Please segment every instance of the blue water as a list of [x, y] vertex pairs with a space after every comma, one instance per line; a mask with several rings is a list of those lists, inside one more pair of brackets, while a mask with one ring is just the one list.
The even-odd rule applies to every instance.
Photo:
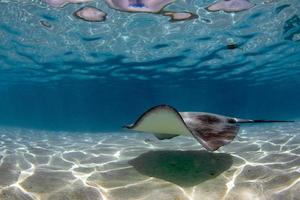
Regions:
[[[257, 5], [253, 9], [234, 14], [219, 12], [208, 13], [204, 8], [213, 1], [207, 0], [178, 1], [167, 8], [171, 10], [187, 10], [199, 14], [199, 19], [174, 23], [170, 23], [167, 17], [153, 14], [127, 13], [112, 10], [102, 0], [88, 4], [98, 7], [108, 13], [107, 21], [100, 23], [89, 23], [73, 18], [72, 13], [83, 5], [69, 5], [61, 9], [54, 9], [39, 1], [0, 1], [0, 126], [6, 126], [56, 130], [89, 131], [113, 131], [120, 130], [122, 125], [132, 121], [140, 114], [150, 107], [159, 104], [169, 104], [181, 111], [204, 111], [239, 117], [279, 119], [300, 119], [300, 103], [300, 4], [298, 0], [253, 0]], [[232, 43], [238, 47], [234, 49], [227, 48]]]

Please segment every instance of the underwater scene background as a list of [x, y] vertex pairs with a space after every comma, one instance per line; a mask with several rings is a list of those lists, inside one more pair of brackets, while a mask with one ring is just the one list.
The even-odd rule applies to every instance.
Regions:
[[[104, 0], [54, 7], [41, 0], [0, 0], [0, 199], [40, 199], [58, 200], [62, 199], [153, 200], [260, 199], [300, 199], [300, 189], [300, 124], [296, 121], [300, 120], [300, 2], [296, 0], [251, 0], [255, 7], [236, 13], [207, 11], [207, 6], [214, 4], [214, 0], [178, 0], [166, 6], [165, 10], [177, 12], [187, 11], [196, 14], [199, 18], [171, 23], [170, 18], [161, 14], [124, 12], [111, 8]], [[295, 123], [247, 125], [241, 126], [239, 134], [234, 141], [215, 152], [207, 152], [194, 138], [181, 136], [173, 139], [160, 141], [151, 135], [124, 131], [121, 126], [132, 122], [148, 108], [160, 104], [169, 104], [181, 111], [203, 111], [235, 117], [254, 119], [295, 120]], [[93, 6], [107, 13], [106, 20], [101, 22], [89, 22], [76, 18], [73, 13], [86, 5]]]

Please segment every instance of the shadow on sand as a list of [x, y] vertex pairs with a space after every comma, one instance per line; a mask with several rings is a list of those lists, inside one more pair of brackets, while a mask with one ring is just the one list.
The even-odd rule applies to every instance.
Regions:
[[149, 151], [129, 161], [129, 164], [133, 166], [137, 171], [144, 175], [159, 178], [171, 182], [183, 187], [190, 187], [198, 184], [205, 181], [216, 177], [231, 167], [233, 163], [233, 160], [231, 155], [223, 153], [213, 153], [205, 151]]

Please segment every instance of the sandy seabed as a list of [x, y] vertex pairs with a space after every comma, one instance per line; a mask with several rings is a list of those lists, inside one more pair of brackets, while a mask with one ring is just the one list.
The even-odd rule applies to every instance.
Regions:
[[179, 137], [169, 140], [159, 141], [151, 135], [134, 133], [78, 133], [54, 132], [13, 128], [0, 128], [0, 200], [7, 200], [103, 200], [235, 200], [283, 200], [300, 199], [300, 123], [287, 123], [283, 124], [262, 125], [242, 127], [237, 138], [230, 144], [213, 153], [205, 151], [192, 137]]

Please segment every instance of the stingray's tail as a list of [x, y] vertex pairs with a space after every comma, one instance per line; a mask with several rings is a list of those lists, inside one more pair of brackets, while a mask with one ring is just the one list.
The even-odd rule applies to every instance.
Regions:
[[235, 119], [236, 121], [236, 123], [283, 123], [294, 122], [296, 121], [286, 120], [259, 120], [261, 119], [257, 120], [241, 119]]

